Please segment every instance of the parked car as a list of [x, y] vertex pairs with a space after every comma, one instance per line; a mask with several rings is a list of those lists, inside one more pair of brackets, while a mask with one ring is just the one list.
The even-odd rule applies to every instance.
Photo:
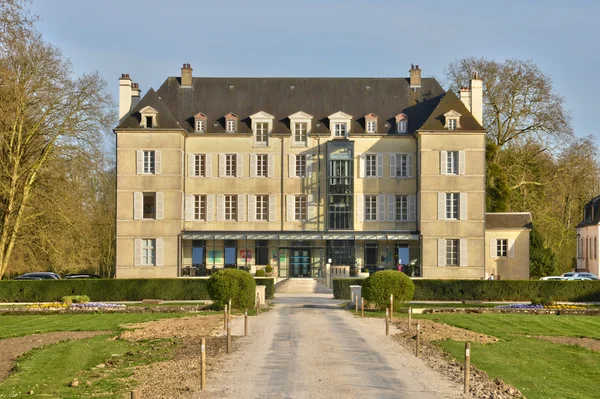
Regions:
[[564, 277], [568, 279], [571, 279], [575, 277], [581, 277], [586, 278], [592, 280], [600, 280], [600, 277], [595, 274], [587, 272], [568, 272], [562, 274], [562, 277]]
[[56, 279], [61, 279], [61, 278], [58, 274], [51, 272], [33, 272], [29, 273], [26, 273], [22, 275], [15, 278], [13, 279], [16, 280], [35, 280]]
[[63, 277], [65, 279], [78, 279], [97, 278], [101, 278], [101, 276], [95, 274], [77, 273], [75, 274], [68, 274]]
[[540, 280], [544, 280], [559, 281], [568, 279], [566, 277], [558, 276], [544, 276], [546, 277], [541, 277]]
[[581, 280], [594, 281], [591, 278], [587, 277], [567, 277], [566, 280], [568, 281]]

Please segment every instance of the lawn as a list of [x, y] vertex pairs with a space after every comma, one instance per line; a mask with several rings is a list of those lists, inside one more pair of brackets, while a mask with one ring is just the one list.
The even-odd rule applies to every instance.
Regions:
[[[577, 346], [556, 344], [534, 338], [532, 336], [550, 336], [584, 337], [600, 339], [600, 317], [588, 316], [522, 315], [499, 314], [436, 314], [432, 315], [414, 315], [415, 318], [425, 318], [490, 335], [500, 338], [500, 342], [486, 345], [471, 344], [471, 361], [476, 367], [485, 371], [493, 378], [499, 378], [519, 388], [528, 399], [554, 398], [577, 399], [598, 397], [598, 381], [600, 381], [600, 353]], [[438, 344], [461, 362], [464, 358], [464, 343], [448, 340]]]

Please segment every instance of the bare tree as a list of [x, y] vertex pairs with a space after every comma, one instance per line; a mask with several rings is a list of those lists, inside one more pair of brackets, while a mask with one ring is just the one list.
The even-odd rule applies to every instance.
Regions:
[[22, 225], [27, 219], [34, 220], [49, 209], [30, 207], [32, 199], [38, 194], [39, 180], [44, 170], [53, 159], [70, 156], [75, 153], [93, 154], [101, 143], [101, 135], [110, 130], [110, 123], [114, 120], [112, 102], [105, 83], [97, 73], [86, 74], [80, 77], [73, 77], [70, 64], [55, 47], [45, 42], [34, 28], [31, 18], [23, 6], [23, 2], [15, 0], [4, 3], [1, 8], [0, 49], [0, 279], [9, 268], [11, 256]]

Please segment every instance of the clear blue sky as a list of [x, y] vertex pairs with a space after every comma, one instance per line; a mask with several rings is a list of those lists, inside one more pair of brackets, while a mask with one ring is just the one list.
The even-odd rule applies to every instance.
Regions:
[[143, 94], [151, 87], [158, 88], [167, 76], [178, 76], [183, 62], [192, 64], [194, 76], [256, 76], [391, 77], [406, 76], [411, 63], [419, 64], [425, 75], [443, 80], [448, 63], [458, 58], [473, 56], [503, 60], [507, 58], [530, 59], [553, 78], [556, 90], [564, 96], [576, 134], [600, 136], [596, 114], [600, 105], [600, 54], [598, 41], [600, 22], [600, 0], [429, 0], [362, 1], [350, 0], [294, 1], [280, 0], [256, 1], [148, 0], [33, 0], [32, 11], [43, 19], [39, 26], [45, 38], [60, 48], [71, 60], [77, 73], [96, 70], [107, 80], [116, 97], [120, 73], [129, 73], [134, 81], [139, 83]]

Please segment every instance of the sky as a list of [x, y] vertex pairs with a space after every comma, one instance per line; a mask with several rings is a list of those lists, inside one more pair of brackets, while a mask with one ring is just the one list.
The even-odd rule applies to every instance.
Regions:
[[434, 77], [444, 83], [446, 69], [452, 61], [466, 57], [482, 57], [499, 61], [511, 58], [531, 60], [553, 79], [555, 90], [565, 98], [565, 107], [570, 112], [575, 135], [582, 137], [592, 135], [600, 138], [596, 117], [600, 90], [600, 45], [600, 1], [594, 0], [410, 0], [320, 0], [213, 1], [193, 0], [34, 0], [30, 10], [42, 19], [38, 26], [45, 39], [59, 48], [72, 61], [75, 74], [97, 71], [108, 81], [114, 97], [118, 98], [118, 79], [122, 73], [129, 73], [134, 82], [139, 82], [143, 95], [151, 87], [157, 89], [168, 76], [179, 76], [182, 63], [191, 63], [195, 77], [407, 77], [411, 63], [418, 64], [424, 77]]

